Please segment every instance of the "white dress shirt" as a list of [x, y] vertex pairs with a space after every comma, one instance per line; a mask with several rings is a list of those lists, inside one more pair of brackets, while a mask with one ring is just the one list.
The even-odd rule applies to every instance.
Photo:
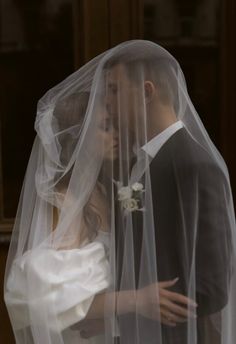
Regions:
[[[137, 154], [137, 161], [135, 165], [133, 167], [131, 173], [130, 180], [130, 184], [132, 184], [140, 180], [147, 166], [150, 162], [149, 158], [153, 159], [159, 151], [161, 148], [168, 140], [171, 136], [184, 126], [182, 122], [183, 121], [177, 121], [164, 130], [144, 145], [141, 148], [136, 154]], [[134, 154], [135, 152], [135, 147], [134, 149]]]
[[183, 128], [183, 124], [182, 121], [179, 120], [171, 125], [167, 128], [157, 135], [147, 143], [143, 146], [142, 145], [142, 150], [143, 150], [152, 158], [154, 158], [163, 145], [165, 144], [172, 135], [180, 129]]

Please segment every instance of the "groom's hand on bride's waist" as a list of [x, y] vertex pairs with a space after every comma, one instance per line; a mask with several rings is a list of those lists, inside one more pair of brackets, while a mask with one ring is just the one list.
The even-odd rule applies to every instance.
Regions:
[[185, 296], [179, 293], [174, 292], [167, 289], [177, 284], [178, 278], [170, 281], [160, 282], [154, 283], [138, 290], [136, 295], [136, 306], [139, 314], [150, 319], [160, 321], [163, 325], [174, 326], [178, 323], [186, 322], [190, 318], [196, 318], [196, 308], [197, 306], [196, 302]]
[[[138, 312], [140, 315], [150, 319], [158, 321], [167, 326], [175, 326], [179, 323], [185, 322], [190, 318], [196, 318], [196, 309], [197, 305], [195, 301], [179, 293], [169, 290], [167, 290], [177, 284], [178, 278], [173, 280], [153, 283], [135, 291], [126, 291], [124, 301], [123, 298], [124, 294], [118, 292], [118, 298], [121, 302], [118, 301], [118, 315], [129, 313]], [[82, 338], [89, 338], [104, 333], [105, 330], [104, 319], [85, 319], [72, 326], [71, 329], [79, 331]], [[129, 304], [130, 305], [126, 308], [125, 304]], [[128, 296], [129, 302], [126, 302]]]

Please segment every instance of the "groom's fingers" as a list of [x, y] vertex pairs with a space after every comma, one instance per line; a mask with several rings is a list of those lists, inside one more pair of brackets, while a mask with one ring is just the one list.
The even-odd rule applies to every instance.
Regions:
[[197, 303], [193, 300], [181, 294], [174, 292], [173, 292], [166, 290], [163, 289], [161, 292], [162, 292], [162, 294], [166, 296], [168, 300], [176, 301], [176, 302], [184, 304], [188, 306], [197, 307]]
[[177, 315], [185, 318], [185, 319], [190, 317], [192, 318], [196, 318], [196, 314], [193, 312], [189, 310], [184, 307], [178, 305], [170, 301], [166, 301], [165, 306], [169, 310], [173, 313]]
[[163, 309], [161, 312], [161, 322], [166, 321], [173, 324], [186, 322], [187, 321], [186, 317], [177, 316], [177, 315], [173, 313], [168, 310]]
[[175, 278], [175, 279], [167, 281], [162, 282], [158, 282], [158, 287], [165, 288], [171, 287], [172, 286], [177, 283], [177, 282], [179, 279], [180, 278]]

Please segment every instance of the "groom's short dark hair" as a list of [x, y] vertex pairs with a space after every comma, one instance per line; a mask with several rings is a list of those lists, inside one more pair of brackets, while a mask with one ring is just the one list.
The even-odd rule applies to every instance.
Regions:
[[132, 56], [128, 58], [124, 55], [118, 54], [105, 63], [105, 69], [111, 69], [119, 64], [124, 66], [126, 70], [128, 76], [130, 80], [137, 84], [145, 79], [151, 81], [159, 89], [159, 93], [161, 101], [166, 105], [176, 105], [175, 103], [178, 98], [177, 89], [177, 82], [176, 67], [173, 62], [169, 59], [163, 58], [159, 58], [159, 59], [154, 56], [146, 57], [148, 56]]

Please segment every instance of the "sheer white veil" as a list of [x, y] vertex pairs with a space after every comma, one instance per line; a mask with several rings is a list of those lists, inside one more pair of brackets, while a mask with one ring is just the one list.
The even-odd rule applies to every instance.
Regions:
[[[70, 343], [127, 343], [189, 344], [198, 343], [233, 344], [236, 333], [234, 329], [235, 309], [235, 221], [229, 176], [225, 162], [209, 137], [189, 97], [183, 73], [178, 63], [172, 55], [157, 44], [142, 39], [122, 43], [98, 56], [47, 92], [38, 103], [35, 129], [37, 133], [25, 176], [10, 247], [5, 276], [5, 299], [17, 343], [63, 344]], [[183, 322], [172, 327], [162, 321], [162, 306], [157, 283], [173, 280], [176, 276], [180, 279], [168, 289], [197, 302], [196, 317], [190, 316]], [[79, 324], [86, 319], [103, 324], [100, 332], [87, 339], [83, 338]], [[104, 295], [104, 307], [91, 316], [97, 295]], [[154, 315], [144, 305], [152, 300], [157, 305]], [[132, 299], [132, 307], [128, 308], [127, 301]], [[189, 305], [189, 313], [194, 312]]]

